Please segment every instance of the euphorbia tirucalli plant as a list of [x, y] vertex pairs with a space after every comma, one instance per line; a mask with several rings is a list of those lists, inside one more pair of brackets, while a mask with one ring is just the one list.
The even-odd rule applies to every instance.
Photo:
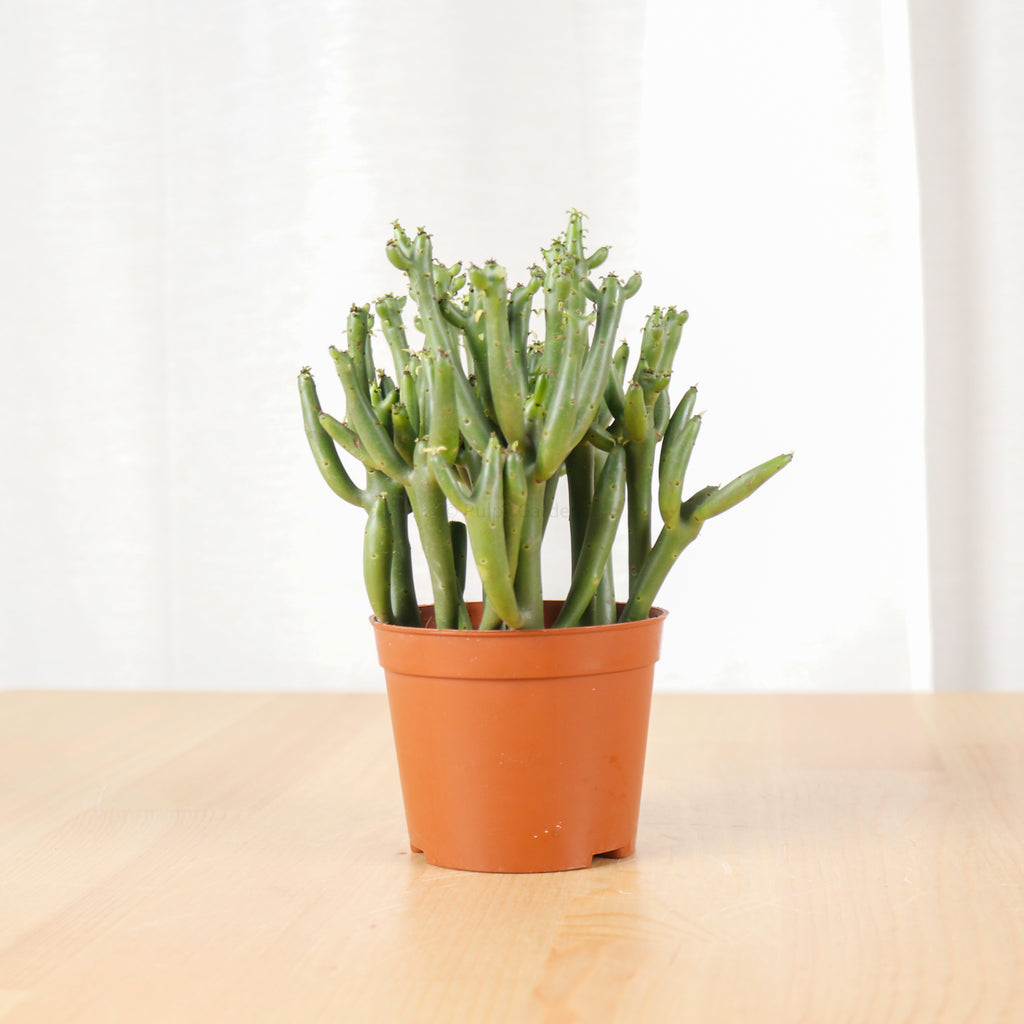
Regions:
[[[373, 613], [380, 622], [414, 627], [423, 625], [413, 578], [408, 518], [412, 514], [429, 569], [435, 624], [440, 629], [544, 629], [540, 551], [559, 479], [567, 478], [572, 580], [553, 628], [647, 619], [659, 589], [683, 549], [697, 537], [705, 522], [739, 503], [789, 463], [791, 454], [778, 455], [719, 487], [709, 485], [683, 498], [686, 469], [702, 423], [692, 386], [671, 405], [672, 366], [688, 314], [673, 307], [654, 309], [647, 318], [634, 360], [628, 343], [615, 344], [624, 303], [640, 290], [641, 276], [593, 275], [609, 254], [606, 246], [586, 254], [582, 214], [573, 211], [565, 233], [555, 238], [525, 283], [510, 288], [505, 268], [490, 260], [481, 267], [445, 266], [433, 257], [431, 237], [422, 229], [412, 238], [396, 223], [385, 252], [406, 278], [421, 345], [412, 344], [403, 316], [407, 299], [390, 294], [350, 311], [345, 349], [329, 349], [345, 394], [345, 420], [323, 412], [309, 367], [298, 375], [305, 431], [320, 472], [335, 494], [367, 511], [363, 571]], [[625, 510], [628, 530], [629, 590], [617, 606], [611, 560], [612, 543]], [[472, 558], [484, 592], [482, 614], [474, 625], [464, 598], [467, 563]], [[375, 320], [391, 353], [392, 373], [377, 368], [372, 352]], [[359, 487], [343, 463], [339, 449], [363, 465], [366, 481]], [[544, 308], [531, 308], [538, 295]]]

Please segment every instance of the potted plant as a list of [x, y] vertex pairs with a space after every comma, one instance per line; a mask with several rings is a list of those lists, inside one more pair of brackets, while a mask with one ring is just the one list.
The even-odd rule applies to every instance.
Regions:
[[[726, 484], [682, 496], [686, 470], [701, 424], [694, 387], [670, 402], [671, 369], [688, 314], [671, 306], [648, 315], [635, 359], [627, 343], [615, 344], [623, 306], [640, 289], [641, 277], [594, 276], [609, 250], [585, 251], [582, 215], [574, 211], [526, 282], [510, 288], [505, 268], [492, 261], [467, 268], [439, 263], [424, 229], [411, 237], [396, 223], [385, 252], [406, 277], [419, 344], [412, 344], [404, 319], [406, 299], [392, 294], [350, 311], [345, 349], [330, 349], [345, 395], [345, 420], [323, 412], [309, 367], [300, 371], [299, 385], [306, 435], [324, 480], [341, 498], [367, 511], [362, 567], [387, 686], [411, 847], [441, 866], [488, 871], [542, 871], [588, 866], [593, 855], [626, 856], [635, 841], [653, 674], [665, 613], [653, 605], [659, 589], [682, 550], [696, 538], [705, 522], [743, 500], [789, 462], [790, 454], [771, 459]], [[567, 594], [557, 602], [543, 600], [540, 550], [559, 481], [567, 480], [572, 574]], [[617, 603], [610, 555], [616, 530], [625, 511], [629, 542], [629, 589]], [[432, 602], [420, 605], [412, 576], [411, 515], [429, 571]], [[373, 349], [375, 320], [390, 352], [390, 372], [377, 369]], [[468, 564], [476, 566], [484, 599], [470, 603], [464, 598]], [[348, 473], [342, 451], [365, 471], [361, 486]], [[532, 332], [534, 297], [541, 299], [539, 332]]]

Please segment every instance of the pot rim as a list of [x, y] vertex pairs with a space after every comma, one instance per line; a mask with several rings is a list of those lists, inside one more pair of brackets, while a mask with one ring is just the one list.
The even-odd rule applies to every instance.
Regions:
[[[614, 629], [621, 631], [643, 627], [652, 620], [665, 619], [669, 614], [668, 610], [653, 606], [647, 619], [596, 625], [587, 625], [555, 628], [507, 630], [501, 629], [488, 630], [468, 629], [439, 629], [434, 626], [404, 626], [395, 624], [383, 623], [371, 614], [369, 621], [374, 630], [397, 634], [427, 635], [439, 637], [458, 637], [479, 639], [492, 638], [497, 642], [508, 642], [524, 636], [535, 638], [545, 635], [556, 635], [569, 636]], [[564, 602], [544, 600], [546, 617], [551, 610], [557, 611]], [[433, 604], [419, 605], [420, 613], [425, 618], [433, 613]], [[466, 602], [470, 607], [479, 606], [482, 602]], [[621, 609], [625, 605], [618, 603], [617, 608]]]

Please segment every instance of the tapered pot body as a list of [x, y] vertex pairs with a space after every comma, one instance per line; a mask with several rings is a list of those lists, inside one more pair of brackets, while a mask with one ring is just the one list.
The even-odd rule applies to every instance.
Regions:
[[[432, 608], [423, 608], [425, 629], [385, 625], [373, 620], [380, 663], [384, 669], [411, 848], [438, 866], [488, 872], [538, 872], [587, 867], [595, 855], [625, 856], [634, 851], [637, 830], [653, 677], [666, 612], [656, 608], [645, 621], [554, 630], [495, 631], [443, 630], [432, 629]], [[552, 621], [559, 604], [547, 603], [545, 616]]]

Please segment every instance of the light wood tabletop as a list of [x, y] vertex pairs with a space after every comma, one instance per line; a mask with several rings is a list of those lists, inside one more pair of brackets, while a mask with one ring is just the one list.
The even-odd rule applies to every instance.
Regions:
[[96, 1022], [382, 1022], [468, 1024], [607, 1022], [1024, 1022], [1024, 695], [655, 696], [637, 854], [622, 861], [598, 860], [588, 870], [544, 875], [483, 875], [433, 868], [408, 850], [384, 696], [6, 692], [0, 695], [0, 1019], [6, 1024]]

